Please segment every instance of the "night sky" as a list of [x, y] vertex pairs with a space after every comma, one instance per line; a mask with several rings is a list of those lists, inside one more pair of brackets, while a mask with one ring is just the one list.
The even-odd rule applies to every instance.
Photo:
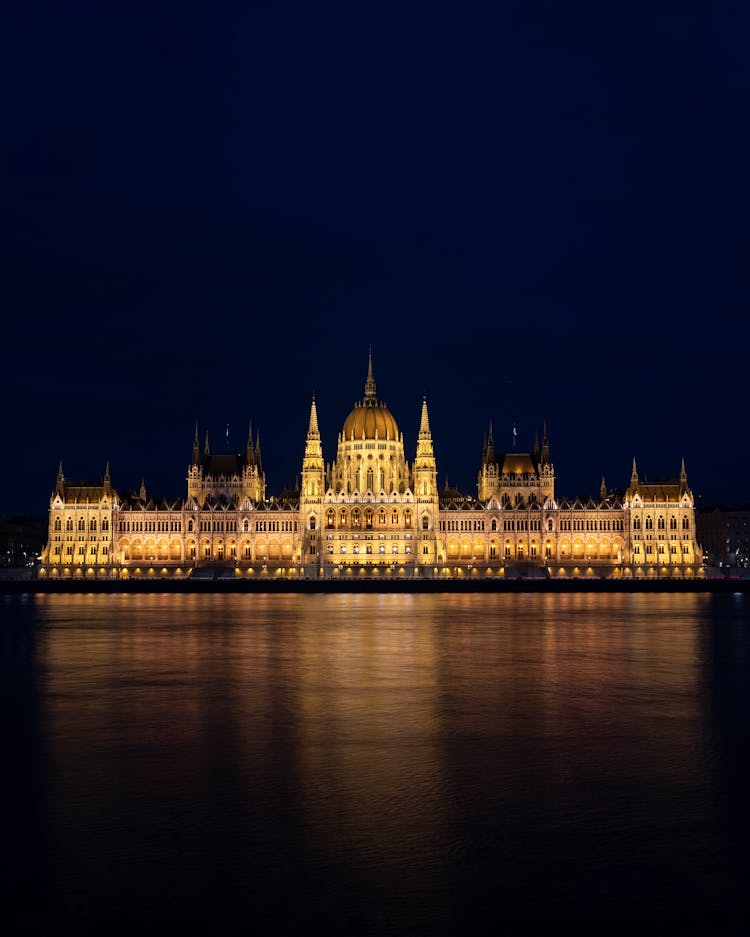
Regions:
[[613, 488], [628, 485], [633, 455], [649, 480], [677, 474], [684, 455], [691, 486], [704, 504], [750, 501], [750, 436], [747, 419], [750, 126], [750, 15], [741, 5], [677, 3], [591, 4], [260, 5], [186, 7], [17, 3], [3, 25], [2, 386], [3, 409], [0, 513], [45, 513], [60, 459], [67, 477], [99, 480], [109, 459], [115, 487], [136, 488], [144, 477], [149, 495], [183, 496], [196, 418], [216, 450], [244, 447], [249, 419], [260, 432], [269, 494], [293, 485], [300, 470], [311, 395], [316, 394], [326, 460], [335, 458], [336, 435], [363, 386], [371, 343], [379, 396], [391, 406], [413, 460], [423, 392], [427, 394], [440, 479], [474, 494], [483, 434], [492, 419], [497, 449], [511, 448], [514, 423], [524, 450], [547, 420], [559, 495], [596, 494], [603, 474]]

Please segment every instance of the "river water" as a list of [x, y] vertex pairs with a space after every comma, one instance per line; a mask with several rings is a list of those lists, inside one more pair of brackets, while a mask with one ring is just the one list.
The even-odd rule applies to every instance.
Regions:
[[736, 933], [744, 928], [749, 839], [750, 596], [577, 594], [522, 595], [53, 595], [0, 598], [5, 832], [4, 916], [17, 932], [89, 931], [296, 934], [312, 930], [337, 934], [550, 933], [572, 924], [580, 932]]

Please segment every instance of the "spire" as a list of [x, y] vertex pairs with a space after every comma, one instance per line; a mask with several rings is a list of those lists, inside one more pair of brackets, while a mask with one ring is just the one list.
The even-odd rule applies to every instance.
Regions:
[[246, 448], [246, 461], [248, 465], [252, 464], [254, 461], [254, 450], [252, 436], [252, 422], [249, 420], [248, 437]]
[[635, 456], [633, 459], [631, 475], [631, 488], [637, 488], [639, 481]]
[[602, 475], [600, 490], [600, 496], [602, 500], [605, 500], [607, 496], [607, 489], [604, 475]]
[[680, 479], [680, 483], [681, 491], [685, 491], [687, 488], [687, 476], [684, 457], [682, 457], [681, 464]]
[[308, 432], [308, 439], [313, 438], [319, 438], [319, 431], [315, 396], [313, 394], [311, 405]]
[[206, 456], [210, 456], [210, 451], [208, 431], [207, 429], [205, 439], [204, 455]]
[[192, 451], [192, 464], [195, 465], [199, 464], [200, 460], [200, 453], [198, 433], [198, 421], [196, 418], [195, 426], [195, 430]]
[[538, 431], [535, 431], [534, 443], [533, 456], [534, 454], [535, 461], [539, 462], [540, 451]]
[[259, 471], [262, 471], [262, 465], [261, 452], [259, 432], [256, 435], [255, 452], [255, 456]]
[[109, 460], [107, 460], [105, 470], [103, 481], [104, 489], [109, 491], [111, 486], [110, 471], [110, 465]]
[[139, 495], [140, 501], [146, 502], [147, 498], [145, 483], [144, 479], [142, 479]]
[[546, 420], [543, 422], [542, 445], [540, 460], [541, 464], [549, 464], [551, 461]]
[[56, 491], [62, 493], [64, 486], [64, 477], [63, 470], [62, 461], [60, 461], [58, 471], [56, 483]]
[[368, 356], [368, 372], [365, 384], [365, 398], [376, 398], [376, 388], [373, 371], [371, 346], [370, 345]]
[[486, 458], [487, 463], [494, 463], [495, 459], [492, 421], [490, 418], [487, 441]]
[[423, 396], [423, 400], [419, 436], [420, 438], [425, 439], [431, 438], [431, 434], [428, 415], [428, 410], [426, 396]]

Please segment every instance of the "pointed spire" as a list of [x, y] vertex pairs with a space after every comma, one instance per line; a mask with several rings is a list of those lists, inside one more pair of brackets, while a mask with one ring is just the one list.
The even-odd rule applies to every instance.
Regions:
[[681, 461], [680, 482], [680, 486], [682, 491], [687, 490], [687, 474], [686, 472], [684, 456], [683, 456]]
[[430, 429], [426, 396], [423, 396], [422, 408], [419, 435], [420, 438], [431, 438], [431, 433]]
[[543, 422], [543, 432], [541, 456], [541, 464], [549, 464], [551, 460], [550, 456], [549, 443], [546, 420]]
[[320, 434], [319, 433], [315, 395], [313, 395], [311, 405], [308, 432], [308, 438], [319, 438]]
[[633, 459], [631, 475], [631, 488], [637, 488], [639, 481], [635, 456]]
[[600, 490], [600, 496], [602, 500], [605, 500], [607, 496], [607, 489], [604, 475], [602, 475]]
[[536, 459], [538, 459], [540, 453], [539, 438], [538, 431], [535, 431], [534, 446], [533, 453]]
[[110, 471], [110, 464], [107, 459], [103, 481], [104, 489], [109, 490], [111, 486]]
[[63, 491], [64, 483], [64, 478], [62, 462], [60, 460], [59, 464], [56, 483], [56, 491], [61, 492]]
[[246, 447], [246, 464], [251, 465], [254, 461], [254, 450], [252, 436], [252, 421], [249, 421], [248, 433], [248, 437]]
[[195, 430], [193, 443], [192, 450], [192, 464], [195, 465], [199, 464], [200, 460], [200, 454], [198, 430], [198, 421], [196, 418], [195, 426]]
[[145, 481], [143, 478], [140, 487], [139, 497], [141, 501], [146, 502], [147, 498], [147, 494], [145, 485]]
[[205, 439], [204, 455], [206, 456], [210, 456], [210, 451], [208, 431], [207, 429]]
[[495, 459], [492, 420], [490, 419], [487, 439], [486, 456], [486, 463], [495, 463]]
[[365, 398], [376, 398], [376, 388], [373, 371], [372, 356], [371, 346], [370, 345], [368, 356], [368, 372], [365, 384]]
[[261, 452], [259, 432], [256, 435], [255, 452], [256, 462], [258, 466], [259, 470], [262, 470], [262, 465]]

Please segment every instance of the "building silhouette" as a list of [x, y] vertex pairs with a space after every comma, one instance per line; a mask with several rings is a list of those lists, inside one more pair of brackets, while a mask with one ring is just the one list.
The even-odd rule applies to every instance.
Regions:
[[657, 484], [641, 482], [634, 458], [629, 486], [620, 496], [608, 492], [603, 478], [599, 500], [558, 498], [546, 425], [532, 452], [496, 452], [491, 424], [483, 445], [476, 498], [439, 486], [426, 398], [422, 402], [414, 461], [407, 461], [402, 432], [386, 404], [378, 398], [370, 355], [363, 398], [355, 404], [339, 432], [335, 460], [325, 463], [315, 398], [311, 402], [299, 489], [280, 497], [268, 497], [259, 437], [250, 430], [244, 453], [213, 453], [207, 436], [201, 450], [196, 424], [185, 498], [156, 501], [148, 497], [144, 483], [137, 493], [119, 492], [112, 486], [108, 464], [101, 485], [69, 482], [61, 466], [50, 502], [48, 542], [41, 557], [40, 576], [70, 578], [180, 577], [223, 574], [249, 578], [270, 577], [338, 578], [343, 577], [449, 578], [536, 575], [555, 577], [692, 577], [702, 574], [702, 552], [696, 540], [694, 501], [683, 462], [678, 478]]

